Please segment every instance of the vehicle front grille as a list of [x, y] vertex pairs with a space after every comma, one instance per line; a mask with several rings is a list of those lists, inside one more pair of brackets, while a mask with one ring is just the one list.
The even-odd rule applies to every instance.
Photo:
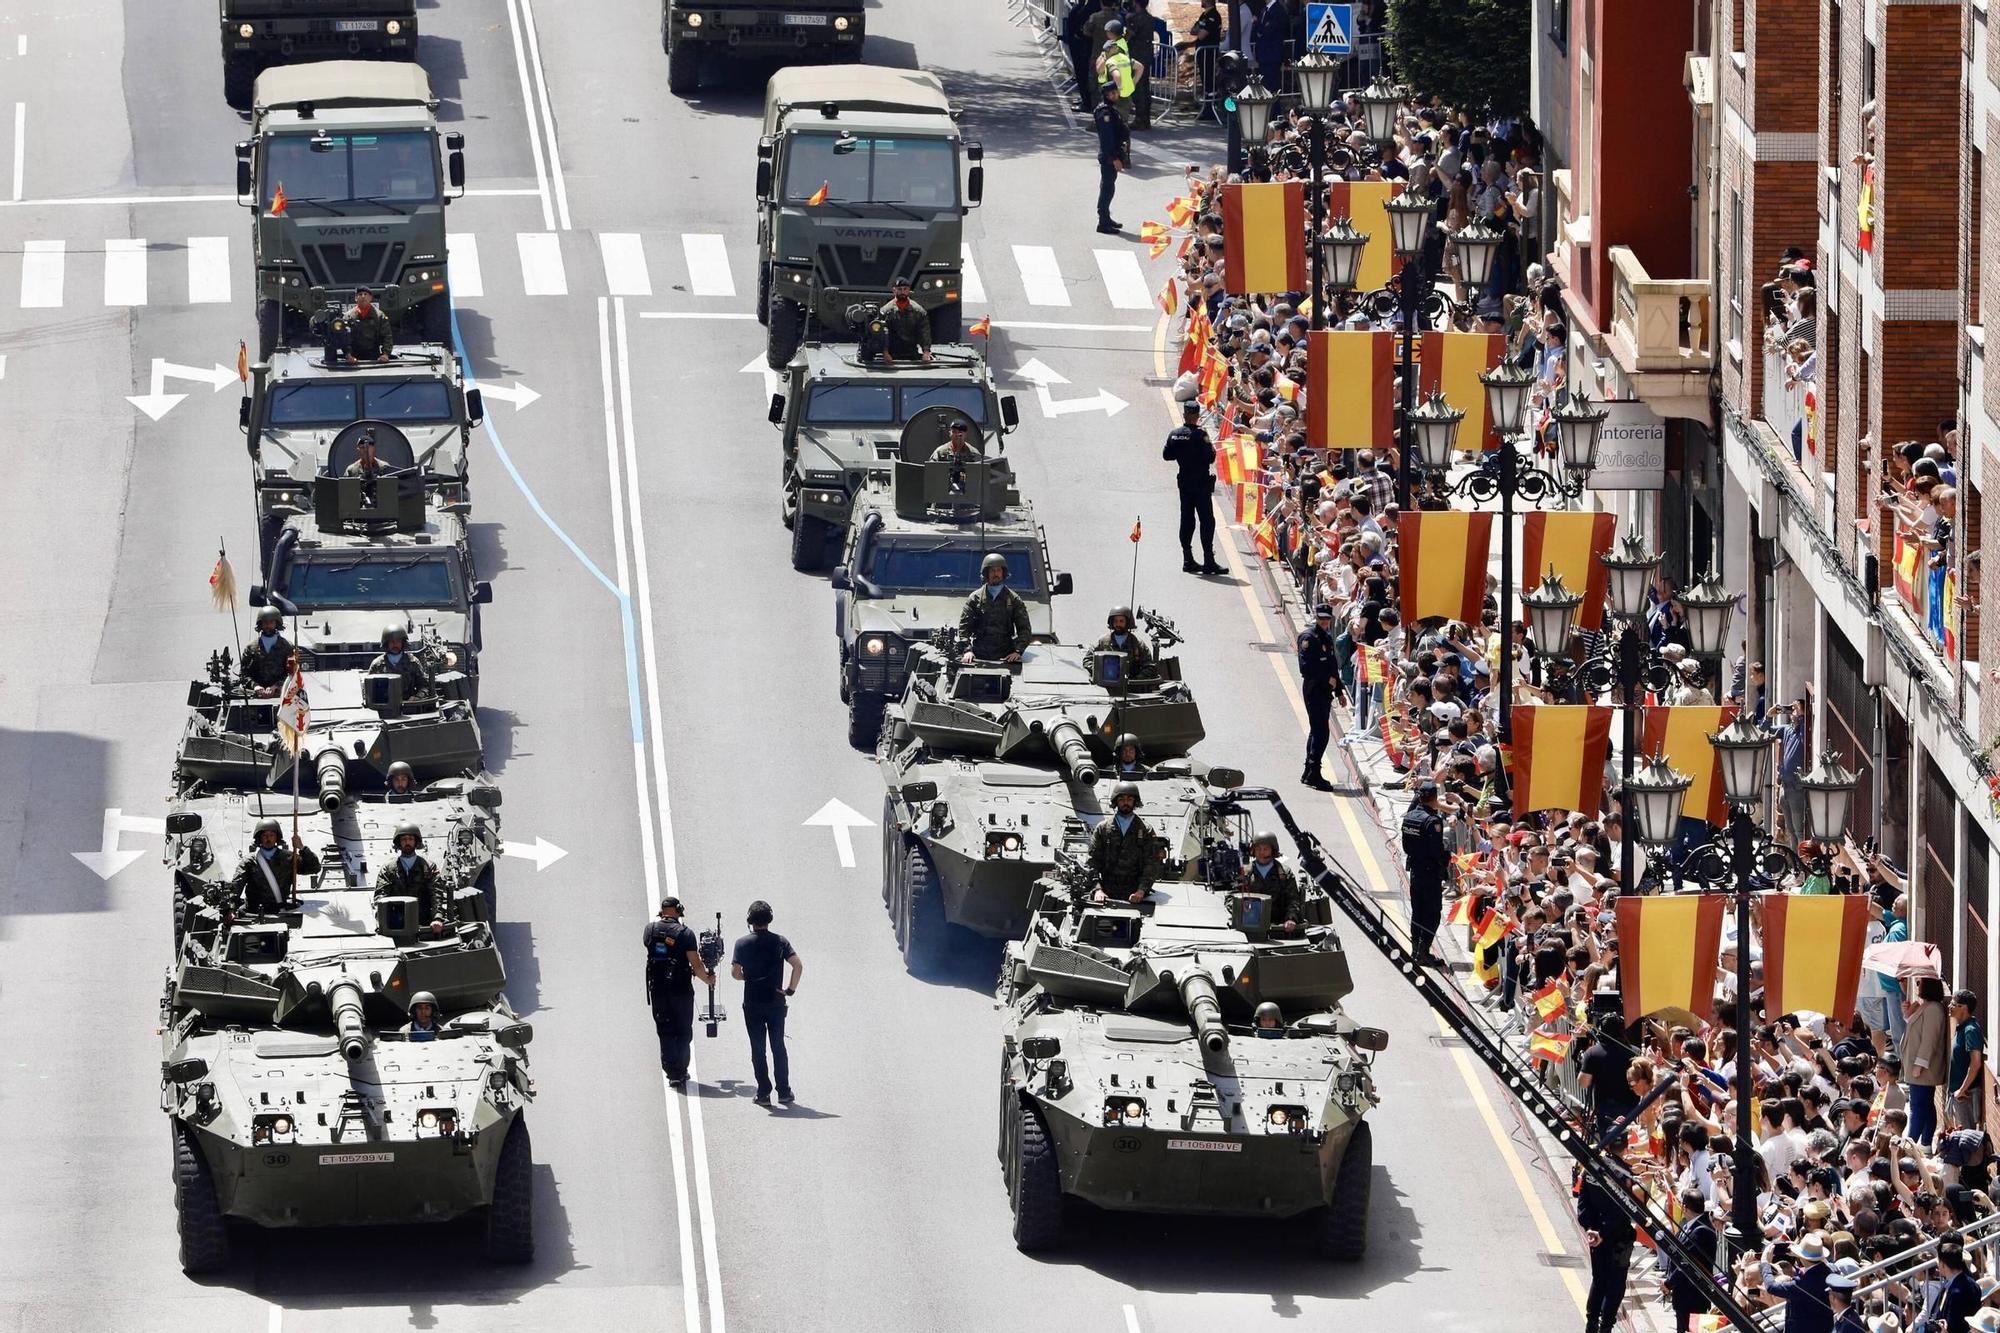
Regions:
[[401, 270], [404, 250], [404, 244], [375, 242], [352, 245], [341, 243], [301, 246], [301, 258], [310, 283], [331, 288], [394, 284]]
[[823, 284], [847, 290], [888, 290], [892, 277], [899, 273], [915, 275], [920, 257], [917, 249], [885, 246], [873, 249], [873, 258], [868, 258], [869, 248], [853, 245], [837, 245], [821, 250], [821, 277]]

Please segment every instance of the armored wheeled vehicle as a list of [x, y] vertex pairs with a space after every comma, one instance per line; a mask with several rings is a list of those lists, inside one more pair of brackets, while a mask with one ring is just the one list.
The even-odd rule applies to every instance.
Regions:
[[[523, 1112], [534, 1093], [525, 1052], [533, 1031], [508, 1005], [500, 951], [479, 889], [456, 886], [448, 909], [420, 909], [418, 898], [371, 889], [360, 822], [352, 805], [313, 819], [301, 839], [322, 847], [321, 871], [268, 911], [247, 910], [222, 894], [193, 908], [162, 998], [162, 1106], [170, 1119], [181, 1264], [190, 1273], [213, 1271], [229, 1262], [231, 1221], [276, 1228], [437, 1222], [478, 1215], [491, 1260], [522, 1263], [533, 1255], [532, 1152]], [[172, 817], [181, 854], [208, 835], [207, 815], [186, 808]], [[422, 919], [439, 910], [448, 925]]]
[[472, 431], [484, 419], [481, 391], [465, 387], [460, 360], [449, 347], [427, 344], [397, 349], [392, 362], [351, 364], [325, 350], [334, 346], [331, 340], [322, 349], [281, 349], [267, 361], [253, 364], [238, 416], [252, 460], [264, 556], [268, 554], [285, 517], [309, 507], [315, 477], [340, 475], [357, 458], [362, 437], [372, 438], [378, 460], [387, 469], [415, 472], [446, 506], [469, 504], [469, 460]]
[[248, 109], [256, 76], [271, 65], [346, 58], [414, 60], [418, 41], [417, 0], [219, 0], [225, 98], [231, 108]]
[[465, 699], [477, 704], [480, 607], [491, 601], [491, 584], [478, 579], [465, 527], [466, 501], [445, 499], [441, 489], [416, 467], [387, 471], [373, 479], [340, 475], [360, 433], [372, 431], [385, 448], [384, 459], [408, 457], [409, 445], [393, 427], [358, 422], [337, 435], [329, 448], [330, 469], [310, 478], [310, 490], [269, 488], [258, 495], [278, 526], [266, 562], [266, 582], [249, 589], [250, 605], [277, 607], [288, 618], [286, 633], [301, 651], [304, 670], [324, 672], [363, 670], [381, 650], [385, 629], [401, 627], [436, 678], [457, 674]]
[[438, 103], [423, 68], [406, 61], [331, 60], [269, 69], [255, 80], [250, 138], [237, 144], [236, 189], [239, 204], [253, 211], [253, 250], [257, 279], [258, 360], [306, 338], [313, 318], [352, 299], [365, 286], [388, 317], [423, 343], [452, 342], [445, 209], [466, 187], [463, 134], [438, 128]]
[[1370, 1066], [1387, 1033], [1357, 1025], [1341, 1007], [1353, 984], [1328, 900], [1313, 873], [1294, 868], [1291, 931], [1274, 919], [1277, 900], [1249, 870], [1254, 842], [1275, 832], [1253, 833], [1249, 810], [1276, 797], [1268, 790], [1216, 791], [1162, 831], [1164, 868], [1144, 901], [1103, 900], [1082, 865], [1070, 859], [1037, 882], [1035, 909], [1022, 939], [1007, 946], [999, 995], [1008, 1015], [1003, 1047], [999, 1150], [1019, 1248], [1036, 1251], [1059, 1243], [1065, 1198], [1113, 1210], [1274, 1218], [1309, 1217], [1318, 1251], [1333, 1259], [1358, 1260], [1364, 1252], [1373, 1146], [1365, 1115], [1379, 1101]]
[[676, 97], [692, 96], [699, 88], [705, 65], [717, 59], [792, 63], [855, 62], [861, 58], [865, 33], [865, 0], [784, 0], [734, 4], [724, 9], [694, 0], [661, 0], [661, 40], [668, 59], [668, 88]]
[[1140, 746], [1145, 817], [1172, 825], [1207, 798], [1212, 770], [1189, 752], [1205, 735], [1198, 708], [1172, 657], [1159, 656], [1160, 679], [1125, 681], [1122, 655], [1057, 644], [1030, 644], [1019, 663], [965, 663], [956, 629], [941, 632], [911, 650], [911, 671], [902, 697], [888, 706], [877, 753], [886, 788], [883, 822], [884, 897], [907, 964], [921, 971], [937, 964], [952, 926], [993, 938], [1018, 939], [1028, 922], [1036, 881], [1055, 866], [1059, 852], [1086, 844], [1091, 829], [1110, 812], [1114, 785], [1133, 776], [1113, 771], [1112, 742], [1128, 736]]
[[887, 478], [896, 460], [923, 462], [948, 438], [947, 425], [954, 419], [967, 423], [970, 446], [1002, 467], [999, 438], [1019, 424], [1015, 398], [997, 393], [984, 359], [970, 347], [934, 347], [931, 362], [889, 362], [862, 356], [856, 344], [814, 344], [804, 347], [788, 367], [785, 392], [773, 395], [768, 416], [782, 431], [782, 520], [792, 532], [793, 567], [814, 572], [842, 549], [855, 505], [867, 481]]

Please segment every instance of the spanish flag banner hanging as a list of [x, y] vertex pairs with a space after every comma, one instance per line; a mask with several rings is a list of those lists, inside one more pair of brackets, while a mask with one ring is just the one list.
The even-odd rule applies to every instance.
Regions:
[[1478, 375], [1496, 368], [1505, 352], [1504, 335], [1428, 331], [1420, 336], [1418, 387], [1420, 398], [1441, 391], [1451, 407], [1466, 413], [1457, 435], [1457, 447], [1470, 451], [1498, 448], [1501, 442], [1497, 424], [1488, 418], [1486, 389]]
[[1680, 706], [1646, 708], [1644, 717], [1642, 749], [1645, 753], [1662, 755], [1670, 767], [1695, 779], [1684, 800], [1683, 817], [1703, 820], [1719, 827], [1727, 822], [1726, 794], [1721, 775], [1721, 757], [1707, 739], [1733, 721], [1737, 711], [1734, 706]]
[[1438, 617], [1478, 624], [1482, 612], [1493, 516], [1490, 512], [1450, 511], [1423, 511], [1403, 514], [1400, 519], [1400, 576], [1398, 581], [1402, 623], [1412, 631], [1419, 620]]
[[1395, 368], [1393, 336], [1390, 332], [1322, 330], [1309, 333], [1307, 425], [1309, 447], [1322, 450], [1391, 448], [1395, 440]]
[[1513, 754], [1509, 770], [1513, 780], [1513, 810], [1518, 815], [1549, 809], [1597, 811], [1603, 791], [1614, 709], [1595, 705], [1518, 705], [1512, 710]]
[[1303, 182], [1225, 184], [1222, 207], [1225, 248], [1225, 289], [1236, 295], [1302, 291], [1309, 285], [1305, 246], [1306, 212]]
[[1625, 1016], [1631, 1022], [1665, 1009], [1683, 1010], [1704, 1021], [1711, 1017], [1726, 895], [1713, 894], [1660, 894], [1641, 897], [1620, 897], [1615, 906], [1619, 953], [1620, 985]]
[[1608, 589], [1608, 573], [1599, 557], [1610, 552], [1615, 533], [1615, 516], [1610, 513], [1570, 513], [1534, 511], [1524, 515], [1521, 574], [1523, 593], [1535, 589], [1552, 568], [1572, 592], [1581, 592], [1585, 599], [1576, 612], [1576, 625], [1581, 629], [1594, 632], [1602, 628]]
[[1853, 1018], [1867, 928], [1867, 899], [1861, 895], [1766, 894], [1762, 896], [1766, 1013], [1773, 1015], [1810, 1010], [1845, 1022]]
[[1370, 236], [1357, 267], [1355, 287], [1360, 292], [1384, 286], [1401, 268], [1402, 262], [1395, 254], [1390, 218], [1384, 207], [1388, 200], [1401, 193], [1401, 183], [1383, 181], [1365, 182], [1334, 182], [1330, 185], [1328, 218], [1348, 217], [1355, 231]]

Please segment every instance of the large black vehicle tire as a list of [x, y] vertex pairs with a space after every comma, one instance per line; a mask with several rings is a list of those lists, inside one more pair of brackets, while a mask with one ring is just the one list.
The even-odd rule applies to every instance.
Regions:
[[703, 50], [698, 43], [674, 44], [663, 35], [668, 57], [668, 86], [671, 93], [678, 97], [690, 97], [699, 91]]
[[485, 1216], [485, 1254], [493, 1263], [520, 1264], [528, 1262], [534, 1254], [533, 1189], [533, 1166], [531, 1142], [524, 1116], [518, 1114], [502, 1146], [496, 1173], [492, 1199]]
[[962, 335], [962, 306], [956, 302], [944, 304], [930, 314], [932, 340], [934, 344], [950, 344], [959, 342]]
[[791, 562], [794, 569], [801, 572], [815, 573], [824, 569], [828, 561], [828, 549], [831, 543], [830, 525], [823, 520], [799, 512], [794, 515], [791, 544]]
[[1337, 1173], [1332, 1198], [1320, 1217], [1318, 1232], [1318, 1248], [1324, 1257], [1344, 1262], [1358, 1261], [1364, 1257], [1367, 1244], [1367, 1223], [1372, 1172], [1372, 1132], [1369, 1124], [1365, 1120], [1356, 1126], [1350, 1138]]
[[1061, 1237], [1063, 1213], [1060, 1173], [1055, 1146], [1034, 1106], [1021, 1101], [1018, 1108], [1010, 1186], [1010, 1203], [1013, 1215], [1013, 1234], [1017, 1248], [1026, 1253], [1044, 1250], [1056, 1245]]
[[253, 98], [255, 79], [258, 71], [254, 61], [247, 58], [225, 56], [223, 80], [225, 102], [232, 110], [245, 111], [250, 109]]
[[257, 315], [257, 327], [259, 343], [259, 360], [268, 361], [278, 348], [284, 321], [283, 307], [280, 302], [274, 299], [259, 300]]
[[930, 855], [920, 843], [912, 843], [908, 851], [901, 887], [902, 917], [899, 938], [907, 968], [914, 974], [923, 975], [935, 970], [946, 952], [948, 929], [941, 888]]
[[216, 1272], [226, 1266], [230, 1257], [230, 1238], [220, 1205], [211, 1168], [196, 1142], [193, 1130], [176, 1123], [172, 1127], [174, 1154], [174, 1177], [180, 1264], [184, 1272], [191, 1275]]
[[863, 690], [853, 690], [849, 701], [848, 724], [848, 739], [851, 747], [873, 753], [880, 738], [886, 701], [883, 695]]
[[766, 320], [767, 344], [766, 357], [768, 365], [774, 369], [783, 369], [787, 367], [803, 339], [806, 313], [802, 306], [773, 293], [768, 299], [768, 312]]
[[423, 342], [439, 345], [449, 345], [452, 340], [452, 308], [449, 293], [445, 292], [433, 296], [420, 304], [416, 324]]

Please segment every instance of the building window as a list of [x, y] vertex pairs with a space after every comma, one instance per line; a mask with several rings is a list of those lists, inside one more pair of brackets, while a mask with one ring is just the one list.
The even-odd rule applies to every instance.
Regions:
[[1570, 35], [1570, 0], [1550, 0], [1549, 24], [1547, 34], [1553, 45], [1560, 51], [1567, 54]]
[[[1982, 285], [1980, 272], [1983, 240], [1983, 151], [1976, 146], [1970, 149], [1969, 175], [1970, 203], [1967, 222], [1967, 268], [1964, 283], [1968, 304], [1968, 323], [1982, 324]], [[1970, 126], [1966, 126], [1967, 143], [1971, 142]]]
[[1725, 281], [1731, 294], [1729, 314], [1729, 339], [1741, 349], [1744, 339], [1744, 311], [1741, 291], [1745, 276], [1743, 257], [1743, 208], [1740, 190], [1732, 189], [1730, 195], [1728, 262]]
[[[1864, 105], [1874, 101], [1876, 94], [1876, 77], [1877, 47], [1872, 38], [1864, 37], [1862, 45], [1861, 96]], [[1861, 146], [1865, 152], [1867, 146], [1865, 142]]]
[[1843, 161], [1840, 146], [1843, 101], [1842, 94], [1843, 81], [1836, 74], [1841, 67], [1842, 33], [1841, 29], [1842, 11], [1840, 0], [1829, 0], [1827, 11], [1827, 38], [1828, 66], [1837, 76], [1825, 80], [1824, 124], [1829, 127], [1826, 137], [1827, 166], [1837, 166]]
[[1731, 51], [1739, 53], [1746, 51], [1744, 36], [1746, 24], [1746, 9], [1745, 0], [1732, 0], [1731, 10], [1732, 14], [1732, 23], [1729, 38]]

